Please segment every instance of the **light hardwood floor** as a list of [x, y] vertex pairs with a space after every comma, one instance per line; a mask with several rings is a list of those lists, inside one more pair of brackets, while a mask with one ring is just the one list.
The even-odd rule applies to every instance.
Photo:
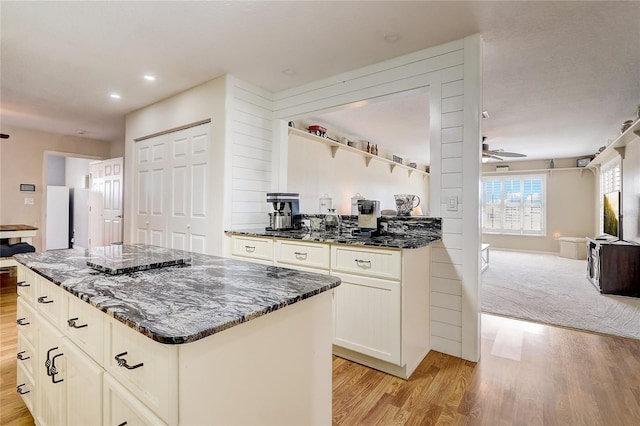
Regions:
[[[610, 337], [493, 316], [482, 315], [482, 358], [477, 364], [431, 351], [408, 382], [334, 356], [333, 363], [333, 424], [338, 425], [443, 424], [495, 425], [640, 425], [640, 341]], [[34, 421], [15, 390], [16, 348], [16, 295], [14, 286], [4, 284], [0, 293], [1, 348], [0, 353], [0, 425], [31, 425]]]

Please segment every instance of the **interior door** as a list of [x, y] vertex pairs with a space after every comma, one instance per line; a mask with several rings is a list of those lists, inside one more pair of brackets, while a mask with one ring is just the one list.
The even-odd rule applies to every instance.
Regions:
[[162, 135], [136, 143], [136, 191], [137, 197], [135, 210], [135, 224], [136, 242], [161, 246], [167, 246], [166, 235], [165, 203], [167, 180], [166, 176], [168, 172], [166, 168], [168, 163], [167, 152], [167, 135]]
[[173, 248], [203, 253], [207, 250], [207, 239], [210, 217], [206, 201], [208, 192], [208, 161], [210, 140], [208, 123], [176, 132], [169, 133], [171, 198], [169, 221], [169, 245]]
[[123, 228], [122, 219], [122, 205], [123, 191], [122, 187], [123, 179], [123, 158], [119, 157], [103, 161], [104, 172], [103, 185], [103, 208], [102, 217], [104, 245], [118, 243], [122, 243]]

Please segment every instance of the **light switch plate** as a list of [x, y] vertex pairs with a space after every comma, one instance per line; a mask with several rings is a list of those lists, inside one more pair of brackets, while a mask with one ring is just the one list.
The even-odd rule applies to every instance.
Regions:
[[25, 198], [24, 199], [24, 204], [27, 205], [33, 205], [34, 203], [34, 198], [27, 197]]
[[451, 195], [448, 197], [447, 210], [450, 211], [457, 211], [458, 209], [458, 199], [457, 195]]

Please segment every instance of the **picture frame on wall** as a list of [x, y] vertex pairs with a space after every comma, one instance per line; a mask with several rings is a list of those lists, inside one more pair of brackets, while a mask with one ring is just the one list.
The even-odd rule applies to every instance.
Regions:
[[593, 157], [583, 157], [585, 158], [581, 158], [577, 159], [577, 167], [585, 167], [592, 161]]
[[35, 184], [20, 184], [20, 191], [23, 192], [35, 192]]

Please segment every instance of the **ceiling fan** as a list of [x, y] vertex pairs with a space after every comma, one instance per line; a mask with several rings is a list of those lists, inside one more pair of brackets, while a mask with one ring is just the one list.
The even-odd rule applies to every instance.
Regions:
[[502, 161], [504, 159], [501, 157], [510, 157], [517, 158], [526, 157], [526, 155], [524, 154], [509, 152], [504, 151], [503, 149], [491, 150], [488, 143], [484, 143], [487, 137], [483, 136], [482, 141], [482, 156], [484, 161], [487, 161], [489, 159], [494, 159]]

